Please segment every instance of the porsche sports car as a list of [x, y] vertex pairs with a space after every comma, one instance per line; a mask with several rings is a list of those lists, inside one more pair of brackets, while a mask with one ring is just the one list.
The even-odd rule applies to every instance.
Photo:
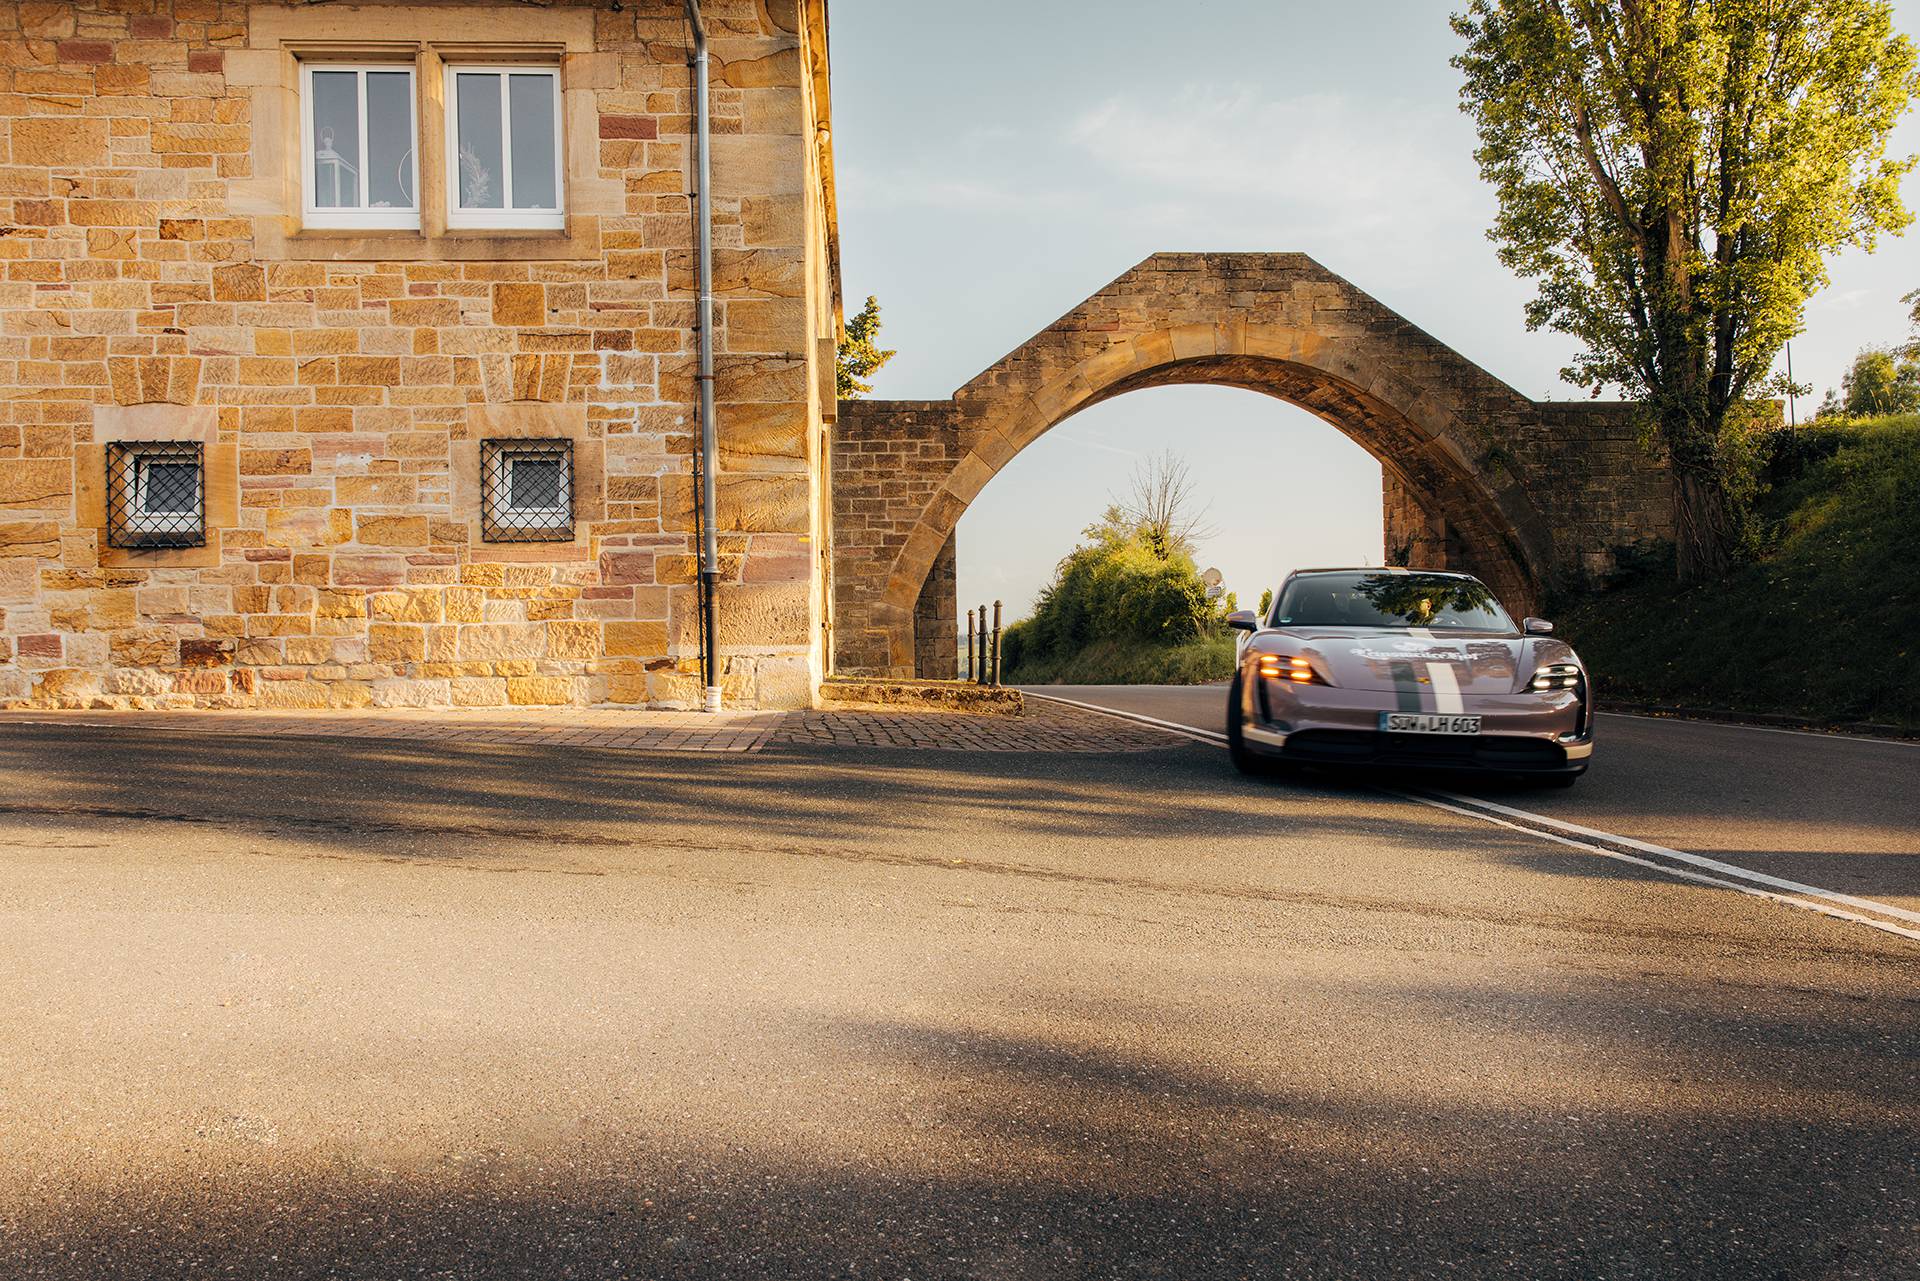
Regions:
[[1586, 669], [1572, 647], [1552, 637], [1552, 624], [1532, 617], [1517, 627], [1487, 587], [1471, 575], [1390, 568], [1301, 570], [1286, 578], [1264, 620], [1245, 610], [1228, 616], [1230, 625], [1251, 634], [1242, 649], [1227, 706], [1227, 733], [1234, 764], [1249, 774], [1289, 764], [1419, 767], [1530, 776], [1568, 787], [1587, 769], [1593, 746], [1593, 709]]

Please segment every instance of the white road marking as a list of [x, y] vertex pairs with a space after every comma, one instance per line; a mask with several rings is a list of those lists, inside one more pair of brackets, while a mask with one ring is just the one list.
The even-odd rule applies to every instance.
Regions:
[[[1491, 802], [1442, 792], [1431, 795], [1380, 787], [1385, 794], [1652, 870], [1675, 878], [1729, 889], [1797, 909], [1811, 911], [1920, 942], [1920, 930], [1862, 914], [1869, 911], [1920, 924], [1920, 914], [1897, 906], [1798, 883], [1701, 856], [1589, 828]], [[1226, 735], [1140, 714], [1026, 690], [1028, 695], [1133, 722], [1147, 724], [1209, 745], [1226, 746]], [[1756, 882], [1751, 884], [1665, 864], [1591, 842], [1601, 840]], [[1861, 908], [1863, 912], [1849, 911], [1835, 903]], [[1516, 823], [1488, 810], [1526, 821]], [[1561, 831], [1591, 838], [1583, 841]]]
[[1436, 790], [1433, 794], [1457, 805], [1490, 811], [1547, 827], [1559, 832], [1623, 846], [1643, 853], [1676, 860], [1714, 872], [1737, 875], [1755, 882], [1793, 893], [1812, 896], [1853, 907], [1883, 913], [1920, 926], [1920, 912], [1824, 889], [1736, 866], [1712, 858], [1622, 836], [1507, 806], [1488, 800]]
[[1641, 720], [1670, 724], [1704, 725], [1712, 727], [1782, 735], [1810, 737], [1830, 742], [1837, 741], [1899, 747], [1911, 749], [1920, 748], [1920, 741], [1882, 738], [1855, 734], [1833, 733], [1744, 724], [1736, 722], [1698, 719], [1678, 716], [1659, 716], [1601, 710], [1599, 716]]
[[1039, 694], [1029, 690], [1022, 690], [1023, 694], [1123, 719], [1146, 724], [1211, 744], [1224, 746], [1228, 741], [1224, 733], [1202, 730], [1188, 725], [1162, 720], [1139, 713], [1125, 712], [1098, 705], [1047, 694]]

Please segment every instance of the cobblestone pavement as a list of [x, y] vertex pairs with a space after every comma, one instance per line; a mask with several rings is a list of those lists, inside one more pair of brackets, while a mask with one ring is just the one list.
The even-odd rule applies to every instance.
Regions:
[[1089, 752], [1153, 750], [1187, 742], [1185, 738], [1126, 721], [1030, 698], [1022, 715], [1016, 717], [959, 713], [840, 710], [789, 713], [770, 739], [774, 744], [812, 744], [1005, 752]]
[[835, 746], [1005, 752], [1142, 751], [1179, 744], [1179, 737], [1112, 718], [1034, 700], [1019, 717], [960, 713], [847, 710], [826, 711], [705, 713], [610, 709], [495, 709], [468, 711], [397, 709], [368, 713], [223, 711], [135, 712], [24, 712], [0, 714], [0, 724], [96, 725], [250, 736], [336, 737], [500, 745], [576, 746], [654, 751], [757, 752], [768, 746]]

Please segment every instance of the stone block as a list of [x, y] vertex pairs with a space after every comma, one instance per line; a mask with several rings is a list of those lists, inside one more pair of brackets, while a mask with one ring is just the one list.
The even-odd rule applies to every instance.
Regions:
[[495, 707], [507, 704], [507, 680], [495, 677], [460, 676], [449, 680], [451, 703], [459, 707]]
[[11, 164], [64, 168], [111, 164], [108, 121], [104, 119], [61, 117], [20, 117], [12, 121]]
[[399, 624], [374, 623], [369, 625], [367, 650], [369, 662], [392, 664], [423, 661], [426, 657], [426, 629], [420, 626]]
[[69, 504], [72, 492], [73, 473], [72, 462], [63, 458], [0, 459], [0, 508], [25, 509], [65, 509]]
[[547, 625], [532, 623], [488, 623], [465, 625], [460, 628], [458, 655], [461, 659], [490, 661], [541, 658], [547, 655]]
[[257, 682], [255, 699], [260, 708], [291, 710], [327, 708], [331, 702], [330, 687], [325, 683], [309, 680], [265, 680]]
[[443, 621], [442, 592], [437, 588], [407, 588], [375, 592], [368, 599], [368, 611], [371, 618], [389, 622], [424, 623], [437, 623]]
[[492, 311], [494, 324], [516, 326], [536, 326], [544, 324], [546, 319], [545, 287], [541, 284], [501, 283], [492, 287]]
[[570, 705], [576, 702], [575, 689], [575, 678], [555, 676], [530, 676], [507, 679], [506, 684], [508, 701], [515, 705]]
[[668, 625], [662, 621], [610, 621], [604, 624], [604, 653], [609, 656], [654, 657], [666, 655], [668, 649]]
[[546, 622], [547, 640], [546, 656], [552, 659], [566, 659], [589, 660], [599, 657], [601, 652], [601, 623], [588, 621], [568, 620]]
[[361, 514], [355, 520], [355, 540], [363, 544], [385, 546], [424, 547], [429, 544], [428, 518], [423, 516], [372, 515]]
[[390, 678], [374, 681], [370, 687], [371, 706], [386, 708], [414, 707], [423, 708], [447, 706], [450, 701], [449, 681], [442, 679], [415, 679]]

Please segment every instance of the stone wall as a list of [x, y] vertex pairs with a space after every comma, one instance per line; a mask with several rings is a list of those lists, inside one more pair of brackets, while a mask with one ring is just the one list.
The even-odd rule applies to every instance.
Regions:
[[[685, 704], [698, 697], [692, 457], [696, 435], [685, 27], [679, 0], [594, 4], [249, 4], [231, 0], [84, 0], [0, 5], [0, 387], [0, 699], [58, 705]], [[729, 700], [775, 707], [807, 704], [822, 664], [820, 433], [832, 416], [831, 365], [838, 304], [822, 2], [818, 0], [707, 0], [713, 47], [723, 658]], [[443, 58], [483, 57], [492, 47], [501, 61], [550, 63], [561, 70], [566, 228], [546, 233], [449, 231], [436, 137]], [[419, 231], [343, 232], [302, 229], [299, 174], [299, 58], [321, 52], [394, 58], [416, 67], [421, 116]], [[111, 440], [200, 440], [207, 458], [207, 546], [177, 551], [113, 550], [103, 540], [102, 451]], [[576, 537], [564, 544], [486, 543], [477, 528], [477, 441], [488, 436], [566, 437], [575, 444]]]
[[1033, 440], [1082, 407], [1138, 388], [1187, 382], [1243, 387], [1298, 404], [1330, 422], [1381, 460], [1385, 474], [1383, 539], [1388, 555], [1479, 574], [1517, 611], [1532, 611], [1547, 593], [1608, 569], [1613, 548], [1645, 538], [1670, 536], [1671, 511], [1664, 469], [1642, 443], [1633, 406], [1534, 403], [1315, 262], [1299, 254], [1163, 254], [1141, 263], [972, 380], [947, 402], [845, 402], [835, 433], [835, 670], [851, 674], [928, 675], [933, 647], [919, 643], [921, 630], [947, 627], [948, 594], [923, 590], [963, 511], [993, 475]]

